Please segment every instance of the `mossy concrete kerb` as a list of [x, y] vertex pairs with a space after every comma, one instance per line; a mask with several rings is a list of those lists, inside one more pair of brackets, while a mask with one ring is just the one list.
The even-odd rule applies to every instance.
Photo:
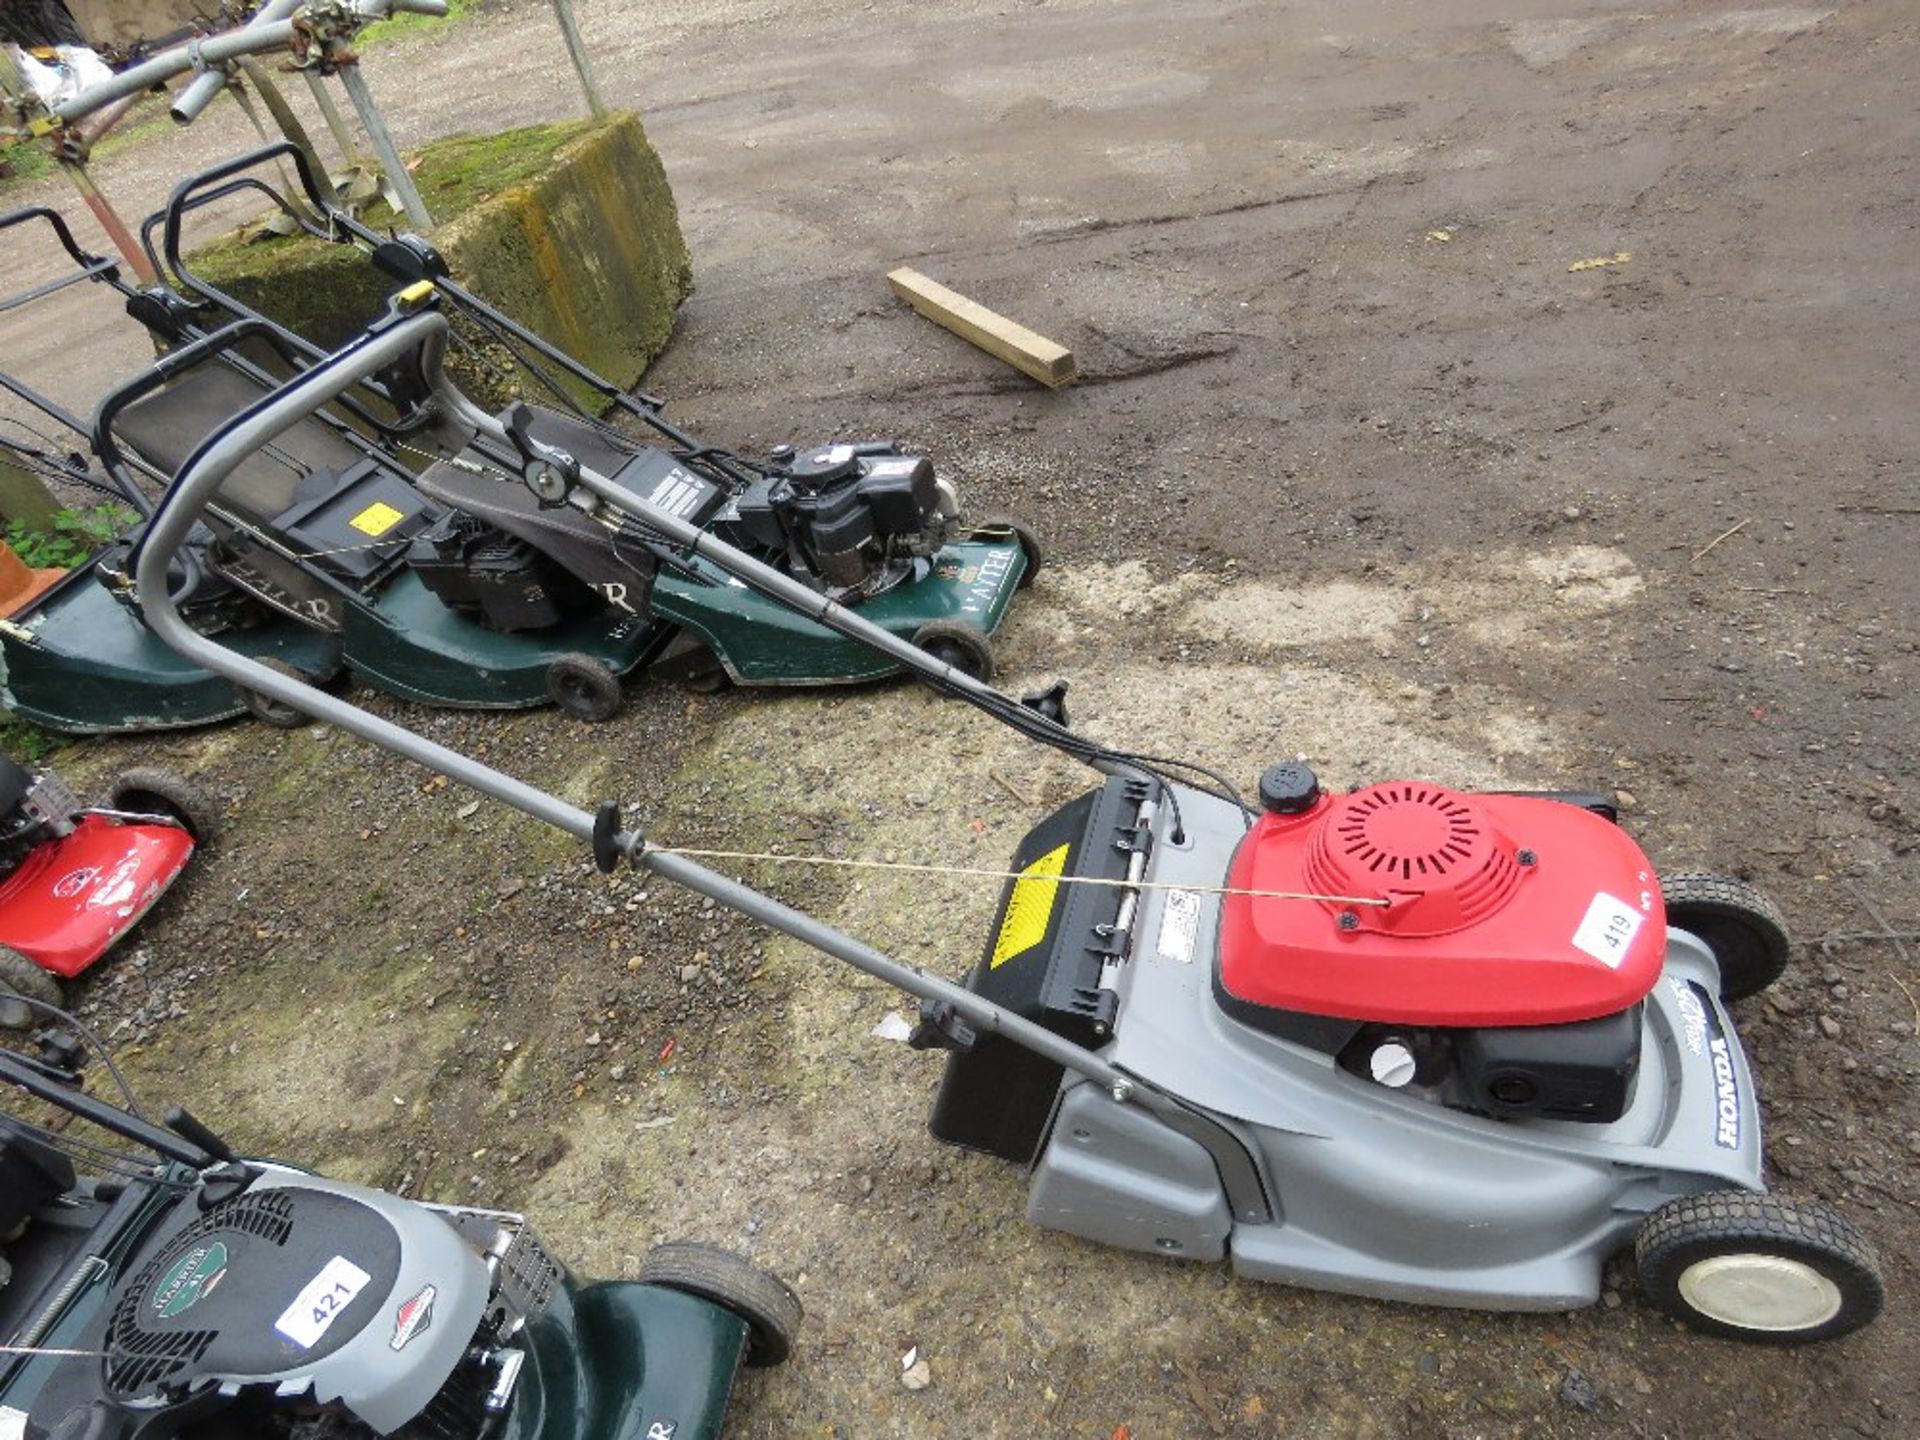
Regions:
[[[665, 172], [636, 115], [625, 112], [602, 121], [539, 126], [486, 137], [460, 137], [435, 143], [419, 153], [413, 175], [438, 226], [431, 238], [459, 283], [598, 373], [622, 386], [632, 386], [670, 339], [677, 307], [693, 287], [690, 260]], [[381, 312], [399, 283], [377, 270], [356, 250], [309, 239], [252, 239], [243, 232], [193, 253], [188, 267], [234, 297], [328, 348], [344, 343]], [[504, 357], [481, 350], [481, 359], [455, 349], [448, 365], [475, 397], [497, 407], [513, 398], [513, 388], [494, 368]], [[602, 403], [584, 386], [570, 385], [578, 398], [597, 410]], [[383, 208], [367, 222], [381, 228], [395, 219]]]

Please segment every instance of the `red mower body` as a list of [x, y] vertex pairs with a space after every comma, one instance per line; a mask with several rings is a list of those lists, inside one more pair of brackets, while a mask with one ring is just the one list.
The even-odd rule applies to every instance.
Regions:
[[80, 817], [71, 833], [37, 846], [0, 885], [0, 943], [25, 955], [56, 976], [69, 979], [91, 966], [160, 898], [186, 865], [196, 846], [186, 828], [158, 823], [124, 823], [89, 813]]
[[1220, 980], [1231, 997], [1271, 1008], [1339, 1018], [1436, 1027], [1535, 1026], [1585, 1020], [1622, 1011], [1645, 997], [1657, 979], [1665, 953], [1665, 908], [1651, 864], [1630, 837], [1602, 816], [1559, 800], [1460, 792], [1426, 782], [1390, 782], [1343, 795], [1321, 795], [1299, 814], [1264, 813], [1237, 848], [1227, 879], [1231, 889], [1307, 893], [1383, 904], [1226, 896], [1220, 932]]

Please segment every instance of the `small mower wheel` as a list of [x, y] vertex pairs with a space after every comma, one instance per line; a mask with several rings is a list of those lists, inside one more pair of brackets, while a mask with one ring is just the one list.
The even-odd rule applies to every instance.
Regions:
[[546, 688], [550, 699], [566, 713], [593, 724], [612, 719], [624, 706], [625, 698], [620, 679], [605, 663], [591, 656], [568, 652], [557, 657], [549, 665], [546, 674]]
[[1009, 517], [995, 516], [976, 525], [973, 530], [975, 537], [996, 532], [1007, 532], [1017, 541], [1025, 557], [1025, 568], [1016, 588], [1020, 590], [1030, 589], [1044, 567], [1045, 553], [1034, 531], [1023, 522]]
[[1716, 1191], [1684, 1197], [1662, 1207], [1642, 1222], [1634, 1243], [1641, 1287], [1656, 1308], [1704, 1333], [1771, 1344], [1805, 1343], [1839, 1337], [1870, 1323], [1882, 1309], [1884, 1287], [1874, 1249], [1848, 1220], [1823, 1205], [1740, 1191]]
[[703, 646], [697, 655], [690, 660], [682, 674], [681, 683], [694, 694], [711, 695], [722, 693], [732, 686], [733, 680], [720, 657], [710, 649]]
[[913, 635], [913, 643], [938, 660], [984, 683], [992, 680], [995, 669], [995, 661], [989, 637], [978, 626], [963, 620], [940, 619], [927, 622]]
[[0, 947], [0, 1030], [30, 1030], [46, 1016], [19, 997], [57, 1006], [62, 1003], [62, 991], [58, 979], [27, 957], [7, 947]]
[[788, 1358], [803, 1317], [801, 1301], [778, 1276], [725, 1249], [695, 1242], [672, 1242], [656, 1246], [641, 1263], [638, 1281], [692, 1294], [720, 1305], [746, 1322], [749, 1331], [746, 1364], [758, 1367], [778, 1365]]
[[209, 845], [217, 839], [220, 827], [220, 814], [210, 799], [201, 789], [173, 772], [158, 768], [136, 767], [125, 772], [116, 780], [110, 792], [109, 808], [135, 813], [168, 815], [177, 820], [188, 832], [199, 847]]
[[[300, 728], [311, 722], [312, 717], [294, 706], [259, 692], [241, 687], [239, 693], [247, 711], [256, 719], [273, 728], [289, 730]], [[283, 660], [271, 657], [261, 657], [258, 663], [280, 675], [305, 683], [314, 683], [313, 678]]]
[[1778, 979], [1788, 964], [1791, 950], [1783, 915], [1763, 893], [1740, 881], [1708, 874], [1685, 873], [1661, 878], [1668, 924], [1697, 936], [1712, 952], [1720, 974], [1721, 997], [1732, 1002], [1758, 993]]

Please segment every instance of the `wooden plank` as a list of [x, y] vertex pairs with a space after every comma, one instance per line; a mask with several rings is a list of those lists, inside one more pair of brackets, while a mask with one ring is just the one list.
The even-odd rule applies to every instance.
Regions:
[[887, 278], [895, 294], [931, 320], [1051, 388], [1071, 382], [1077, 373], [1073, 352], [907, 267], [892, 271]]

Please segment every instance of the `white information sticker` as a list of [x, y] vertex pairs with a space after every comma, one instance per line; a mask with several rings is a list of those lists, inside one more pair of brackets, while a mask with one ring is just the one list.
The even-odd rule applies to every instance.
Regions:
[[1200, 896], [1195, 892], [1180, 890], [1167, 891], [1162, 913], [1157, 946], [1158, 953], [1164, 958], [1183, 964], [1192, 964], [1200, 911]]
[[274, 1324], [276, 1331], [303, 1348], [310, 1348], [318, 1342], [333, 1322], [370, 1280], [370, 1275], [345, 1257], [335, 1256], [303, 1288]]
[[0, 1440], [21, 1440], [24, 1435], [28, 1412], [9, 1406], [0, 1406]]
[[1604, 892], [1598, 892], [1594, 897], [1571, 942], [1574, 947], [1615, 969], [1620, 966], [1643, 921], [1641, 913], [1626, 902]]

